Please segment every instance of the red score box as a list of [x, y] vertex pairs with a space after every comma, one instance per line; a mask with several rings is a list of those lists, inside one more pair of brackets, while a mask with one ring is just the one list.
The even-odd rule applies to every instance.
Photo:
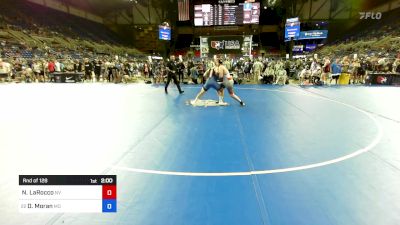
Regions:
[[115, 199], [117, 198], [117, 194], [116, 185], [102, 185], [102, 198], [105, 199]]

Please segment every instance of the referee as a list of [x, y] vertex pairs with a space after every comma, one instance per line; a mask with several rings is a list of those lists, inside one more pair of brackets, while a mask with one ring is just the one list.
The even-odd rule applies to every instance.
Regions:
[[170, 56], [170, 61], [168, 62], [166, 67], [168, 74], [167, 83], [166, 81], [165, 89], [165, 93], [168, 94], [168, 86], [172, 78], [178, 89], [180, 94], [184, 93], [184, 91], [182, 91], [177, 78], [177, 64], [175, 60], [175, 56], [173, 55]]

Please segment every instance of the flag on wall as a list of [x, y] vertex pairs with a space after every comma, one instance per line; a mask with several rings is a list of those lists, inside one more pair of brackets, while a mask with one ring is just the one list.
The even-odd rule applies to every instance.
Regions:
[[185, 21], [190, 20], [189, 13], [190, 13], [189, 2], [191, 0], [178, 0], [178, 5], [179, 17], [179, 21]]

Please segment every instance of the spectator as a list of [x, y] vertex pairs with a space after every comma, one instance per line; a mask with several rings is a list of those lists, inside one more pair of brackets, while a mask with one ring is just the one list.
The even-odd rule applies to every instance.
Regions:
[[[50, 60], [47, 64], [47, 68], [48, 74], [50, 81], [50, 82], [53, 81], [55, 82], [54, 77], [55, 68], [55, 64], [54, 61]], [[42, 81], [45, 82], [45, 80]]]
[[264, 83], [267, 84], [273, 84], [275, 77], [275, 71], [272, 66], [268, 66], [264, 73], [265, 73], [263, 80]]
[[102, 72], [101, 74], [102, 70], [102, 61], [98, 59], [96, 61], [95, 59], [94, 68], [95, 79], [99, 81], [101, 78]]
[[244, 70], [243, 68], [244, 75], [246, 80], [249, 81], [251, 80], [251, 75], [252, 65], [253, 67], [251, 60], [249, 59], [245, 62], [244, 66]]
[[341, 63], [342, 67], [342, 73], [349, 73], [350, 61], [348, 56], [346, 56], [344, 57], [343, 58]]
[[360, 62], [358, 58], [355, 58], [351, 64], [350, 69], [351, 79], [353, 84], [355, 84], [359, 83], [359, 70], [361, 66]]
[[57, 60], [55, 60], [54, 63], [54, 72], [59, 72], [57, 73], [61, 72], [61, 63]]
[[22, 67], [21, 80], [22, 81], [24, 81], [28, 83], [31, 83], [34, 77], [34, 75], [33, 71], [30, 67], [24, 66]]
[[253, 81], [256, 83], [258, 83], [259, 79], [261, 79], [261, 73], [263, 69], [263, 64], [260, 60], [256, 60], [254, 64], [253, 65], [253, 70], [254, 76], [253, 74], [254, 78]]
[[89, 59], [85, 58], [84, 61], [84, 63], [83, 67], [84, 65], [85, 79], [86, 81], [90, 81], [92, 79], [92, 75], [93, 67], [92, 63], [90, 63]]
[[300, 73], [299, 76], [300, 84], [303, 85], [305, 84], [305, 80], [309, 80], [311, 77], [311, 71], [310, 71], [308, 66], [306, 65]]
[[194, 84], [198, 84], [198, 77], [199, 75], [198, 70], [196, 66], [194, 66], [190, 69], [191, 79]]
[[340, 64], [340, 60], [338, 59], [337, 59], [332, 63], [331, 68], [332, 73], [331, 76], [329, 84], [330, 82], [331, 84], [332, 80], [335, 80], [335, 83], [337, 86], [339, 77], [341, 75], [342, 69]]
[[394, 73], [399, 73], [400, 75], [400, 58], [398, 58], [393, 62], [392, 71]]
[[361, 83], [365, 83], [365, 77], [367, 69], [367, 64], [365, 60], [365, 59], [361, 60], [360, 61], [360, 67], [358, 69], [358, 73], [357, 71], [358, 77], [358, 83], [363, 84]]
[[83, 66], [81, 61], [77, 60], [75, 60], [74, 67], [74, 69], [75, 73], [79, 73], [83, 71]]
[[321, 76], [322, 72], [321, 67], [315, 58], [314, 60], [313, 58], [313, 61], [310, 68], [311, 72], [312, 83], [315, 84], [319, 84], [320, 79], [321, 81]]
[[178, 78], [180, 82], [183, 82], [184, 78], [184, 71], [186, 67], [185, 66], [182, 60], [179, 60], [177, 64], [177, 72]]
[[331, 69], [331, 63], [328, 57], [325, 57], [324, 59], [324, 63], [322, 67], [322, 80], [324, 83], [328, 83], [327, 82], [328, 77], [330, 77]]
[[[116, 60], [115, 62], [114, 79], [114, 83], [121, 83], [123, 75], [123, 70], [124, 72], [123, 65], [119, 60]], [[148, 67], [149, 71], [149, 78], [151, 73], [151, 68], [150, 66]]]
[[232, 64], [231, 60], [228, 59], [230, 58], [226, 58], [223, 63], [223, 65], [229, 70], [227, 71], [232, 71]]
[[150, 71], [150, 67], [148, 63], [146, 61], [143, 65], [143, 70], [142, 72], [144, 76], [144, 78], [149, 78]]
[[44, 78], [44, 71], [41, 61], [37, 60], [39, 61], [35, 61], [32, 65], [33, 72], [34, 74], [34, 81], [38, 83], [41, 78], [42, 75]]
[[166, 75], [165, 68], [165, 64], [163, 60], [159, 63], [158, 70], [158, 72], [156, 78], [156, 82], [157, 84], [161, 84], [163, 82]]
[[3, 61], [4, 60], [0, 58], [0, 78], [3, 79], [10, 80], [12, 75], [12, 68], [10, 63]]
[[285, 85], [287, 81], [287, 73], [286, 71], [283, 67], [281, 68], [277, 71], [277, 76], [275, 84], [278, 84], [282, 79], [282, 82], [283, 80], [282, 85]]

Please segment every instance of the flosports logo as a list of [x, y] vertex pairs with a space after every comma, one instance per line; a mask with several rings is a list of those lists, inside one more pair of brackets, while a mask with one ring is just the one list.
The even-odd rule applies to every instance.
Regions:
[[380, 20], [382, 17], [382, 13], [380, 12], [359, 12], [360, 16], [360, 19], [373, 19]]

